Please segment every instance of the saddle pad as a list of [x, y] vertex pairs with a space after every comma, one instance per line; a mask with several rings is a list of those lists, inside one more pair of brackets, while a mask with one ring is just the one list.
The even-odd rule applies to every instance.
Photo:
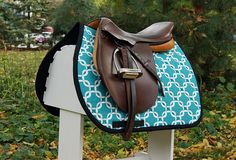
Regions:
[[[161, 82], [164, 88], [165, 97], [158, 96], [154, 105], [146, 111], [135, 115], [135, 120], [140, 123], [134, 127], [134, 132], [141, 131], [150, 131], [162, 129], [172, 129], [192, 127], [198, 124], [200, 121], [202, 113], [200, 95], [197, 82], [192, 68], [184, 53], [176, 42], [174, 48], [166, 52], [158, 53], [153, 53], [157, 73], [161, 80]], [[80, 100], [81, 104], [89, 118], [101, 129], [111, 133], [121, 133], [123, 130], [125, 125], [114, 125], [127, 120], [127, 115], [117, 107], [108, 92], [106, 88], [102, 82], [98, 73], [95, 69], [93, 62], [93, 55], [94, 41], [96, 32], [97, 31], [87, 26], [82, 27], [79, 39], [77, 43], [74, 58], [74, 81], [79, 100]]]

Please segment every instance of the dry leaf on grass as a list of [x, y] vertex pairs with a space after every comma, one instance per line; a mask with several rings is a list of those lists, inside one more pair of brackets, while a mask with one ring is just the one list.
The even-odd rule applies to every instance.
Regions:
[[32, 116], [33, 119], [39, 119], [44, 117], [46, 115], [44, 114], [40, 114]]
[[4, 151], [3, 147], [4, 146], [0, 145], [0, 155], [2, 155]]
[[49, 148], [52, 149], [56, 149], [58, 145], [58, 141], [52, 141], [50, 144]]
[[10, 147], [8, 153], [7, 151], [7, 155], [10, 155], [16, 152], [18, 148], [18, 145], [14, 144], [10, 144]]
[[0, 114], [0, 119], [5, 119], [6, 115], [5, 111], [1, 111]]
[[178, 137], [179, 139], [185, 141], [189, 141], [189, 137], [187, 135], [183, 135], [183, 136]]

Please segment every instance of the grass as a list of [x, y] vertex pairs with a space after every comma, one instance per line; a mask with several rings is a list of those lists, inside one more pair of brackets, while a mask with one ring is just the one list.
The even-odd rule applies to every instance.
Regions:
[[[22, 51], [24, 52], [11, 51], [5, 52], [0, 50], [0, 160], [12, 159], [13, 160], [28, 160], [57, 159], [58, 137], [58, 118], [47, 113], [39, 103], [35, 94], [34, 85], [36, 72], [39, 65], [46, 52], [47, 51]], [[204, 117], [199, 126], [189, 129], [176, 130], [175, 135], [175, 152], [174, 156], [176, 160], [196, 160], [200, 159], [215, 160], [236, 159], [236, 112], [235, 110], [236, 106], [235, 102], [236, 96], [234, 92], [227, 91], [221, 84], [214, 91], [207, 91], [203, 89], [203, 96]], [[95, 127], [93, 123], [85, 117], [84, 155], [85, 160], [97, 159], [107, 160], [131, 156], [142, 150], [147, 150], [147, 133], [136, 133], [129, 142], [123, 141], [120, 136], [108, 134]]]

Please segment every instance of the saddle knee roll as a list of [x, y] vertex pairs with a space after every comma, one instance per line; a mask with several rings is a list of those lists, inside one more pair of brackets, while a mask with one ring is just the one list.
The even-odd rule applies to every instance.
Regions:
[[151, 48], [153, 52], [159, 52], [171, 50], [174, 46], [174, 39], [172, 38], [171, 40], [162, 44], [154, 45], [150, 45], [150, 49]]

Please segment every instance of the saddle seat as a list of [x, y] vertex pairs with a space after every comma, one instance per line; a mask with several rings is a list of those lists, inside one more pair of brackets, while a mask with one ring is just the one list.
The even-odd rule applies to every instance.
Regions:
[[[170, 40], [171, 38], [172, 40], [172, 36], [171, 32], [173, 28], [173, 22], [161, 22], [155, 23], [146, 28], [141, 31], [137, 33], [133, 33], [127, 32], [118, 27], [116, 24], [109, 19], [107, 18], [103, 18], [101, 31], [105, 31], [108, 32], [118, 39], [126, 41], [133, 45], [138, 42], [149, 43], [152, 45], [154, 45], [161, 44]], [[97, 23], [101, 22], [99, 21], [101, 20], [94, 20], [96, 21], [90, 23], [89, 26], [94, 27], [92, 28], [97, 28]]]
[[[137, 33], [133, 33], [129, 32], [123, 30], [114, 23], [114, 22], [107, 18], [101, 18], [101, 19], [97, 19], [93, 21], [88, 23], [88, 27], [89, 26], [97, 30], [95, 41], [95, 48], [97, 47], [98, 36], [99, 32], [98, 27], [101, 26], [101, 30], [107, 32], [118, 39], [122, 41], [122, 40], [129, 43], [129, 44], [134, 45], [139, 42], [143, 43], [147, 43], [152, 50], [152, 51], [157, 52], [166, 51], [171, 49], [174, 45], [174, 41], [172, 35], [172, 31], [174, 26], [173, 22], [161, 22], [155, 23], [142, 30]], [[94, 64], [96, 69], [98, 70], [96, 58], [96, 52], [97, 50], [95, 49], [93, 55]], [[103, 24], [100, 24], [101, 20]]]

